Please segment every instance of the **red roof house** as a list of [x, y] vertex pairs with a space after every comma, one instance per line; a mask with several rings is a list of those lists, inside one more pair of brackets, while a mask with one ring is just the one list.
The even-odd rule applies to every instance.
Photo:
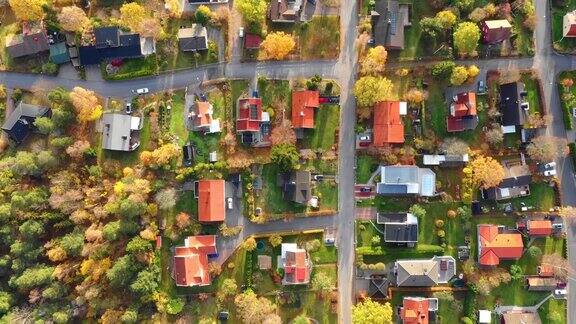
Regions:
[[256, 132], [260, 130], [260, 124], [262, 120], [262, 98], [242, 98], [238, 100], [238, 118], [236, 124], [236, 130], [239, 132]]
[[428, 324], [430, 319], [430, 312], [436, 311], [431, 308], [431, 302], [436, 304], [437, 308], [437, 299], [432, 299], [420, 297], [403, 297], [403, 305], [400, 310], [400, 316], [404, 324]]
[[281, 257], [284, 274], [283, 283], [284, 285], [303, 284], [309, 284], [312, 265], [306, 250], [297, 248], [296, 243], [283, 243], [281, 249]]
[[201, 222], [219, 222], [224, 221], [225, 215], [225, 180], [198, 180], [198, 190], [197, 194], [198, 200], [198, 220]]
[[499, 20], [485, 20], [480, 23], [480, 28], [482, 32], [482, 38], [484, 43], [491, 44], [499, 43], [510, 38], [512, 31], [512, 26], [509, 21], [505, 19]]
[[450, 106], [450, 111], [447, 117], [447, 128], [448, 132], [454, 132], [475, 129], [478, 123], [476, 99], [476, 93], [472, 92], [464, 92], [456, 95], [453, 99], [453, 101]]
[[478, 224], [478, 234], [479, 264], [483, 266], [495, 266], [499, 264], [501, 259], [510, 259], [517, 260], [522, 256], [523, 250], [523, 243], [521, 234], [517, 233], [500, 233], [498, 226], [489, 224]]
[[172, 274], [177, 286], [202, 286], [209, 285], [211, 281], [208, 269], [208, 255], [212, 255], [217, 253], [216, 246], [216, 239], [215, 235], [203, 235], [201, 236], [191, 236], [185, 239], [184, 246], [175, 248], [173, 260], [173, 269]]
[[299, 91], [292, 91], [292, 124], [294, 128], [314, 128], [314, 110], [320, 106], [319, 99], [319, 92], [310, 90], [303, 90]]
[[247, 49], [257, 49], [261, 46], [262, 39], [259, 35], [255, 34], [248, 33], [245, 35], [244, 42], [244, 48]]
[[398, 101], [385, 101], [383, 102], [378, 102], [374, 108], [374, 129], [373, 145], [377, 147], [381, 147], [387, 144], [397, 144], [404, 143], [404, 126], [401, 117], [401, 106], [406, 104]]
[[528, 235], [533, 236], [548, 236], [552, 235], [552, 222], [549, 220], [531, 220], [527, 222]]
[[576, 37], [576, 10], [566, 13], [563, 18], [563, 37]]

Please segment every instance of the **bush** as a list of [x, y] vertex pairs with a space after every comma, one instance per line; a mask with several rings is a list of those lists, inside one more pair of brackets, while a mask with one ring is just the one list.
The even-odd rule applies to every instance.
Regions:
[[42, 73], [50, 75], [56, 75], [58, 71], [58, 65], [52, 62], [48, 62], [42, 65]]
[[574, 143], [569, 143], [568, 145], [569, 147], [570, 155], [572, 159], [573, 165], [575, 165], [576, 167], [576, 144]]
[[443, 228], [444, 226], [444, 221], [440, 219], [439, 219], [435, 221], [435, 226], [438, 228]]
[[457, 215], [457, 213], [453, 210], [448, 210], [447, 215], [448, 218], [452, 218], [452, 219], [456, 217]]
[[167, 303], [166, 308], [166, 312], [171, 315], [176, 315], [180, 313], [183, 309], [184, 305], [184, 301], [180, 298], [173, 298]]
[[466, 317], [462, 317], [461, 320], [462, 323], [465, 324], [474, 324], [473, 322], [470, 318]]
[[437, 236], [440, 238], [444, 238], [445, 236], [445, 231], [443, 230], [438, 230], [437, 232]]
[[384, 253], [381, 246], [374, 247], [370, 246], [362, 246], [356, 248], [356, 254], [367, 255], [383, 255]]
[[573, 99], [573, 95], [571, 94], [570, 90], [566, 90], [563, 85], [558, 85], [561, 98], [561, 105], [563, 112], [563, 119], [565, 127], [568, 131], [573, 129], [573, 122], [572, 120], [570, 103], [574, 101]]
[[418, 244], [416, 250], [417, 253], [426, 254], [431, 254], [442, 253], [444, 252], [444, 248], [441, 248], [443, 247], [437, 245], [423, 244]]
[[534, 259], [539, 259], [542, 255], [542, 250], [538, 247], [534, 245], [527, 249], [529, 250], [527, 251], [529, 256]]

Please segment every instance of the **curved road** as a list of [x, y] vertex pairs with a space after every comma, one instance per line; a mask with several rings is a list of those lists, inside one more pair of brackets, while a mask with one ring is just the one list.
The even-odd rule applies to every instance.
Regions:
[[[328, 60], [295, 62], [221, 63], [192, 70], [186, 70], [133, 80], [113, 82], [99, 81], [82, 81], [56, 77], [5, 72], [0, 72], [0, 82], [8, 88], [20, 88], [32, 90], [46, 90], [61, 86], [67, 88], [80, 86], [94, 90], [104, 96], [125, 97], [134, 89], [146, 87], [152, 92], [183, 88], [194, 82], [225, 77], [255, 80], [259, 76], [282, 79], [302, 77], [310, 77], [317, 74], [324, 77], [338, 80], [342, 88], [341, 101], [341, 118], [339, 146], [339, 214], [335, 217], [322, 217], [315, 219], [298, 219], [290, 223], [272, 223], [268, 225], [246, 225], [242, 238], [247, 234], [280, 230], [323, 228], [333, 226], [338, 228], [338, 287], [340, 295], [339, 310], [339, 323], [351, 323], [351, 310], [353, 298], [354, 244], [354, 232], [355, 204], [353, 191], [355, 179], [354, 169], [355, 151], [354, 147], [355, 101], [351, 93], [357, 70], [357, 53], [355, 48], [356, 30], [358, 19], [356, 1], [343, 1], [340, 11], [341, 33], [341, 51], [338, 60]], [[488, 70], [534, 69], [542, 81], [543, 89], [543, 100], [554, 121], [545, 131], [549, 134], [574, 141], [574, 131], [566, 132], [562, 119], [562, 115], [556, 83], [556, 78], [561, 71], [576, 69], [576, 62], [572, 57], [559, 55], [552, 50], [551, 29], [548, 4], [547, 0], [535, 0], [535, 8], [539, 19], [535, 33], [536, 52], [534, 58], [500, 58], [485, 60], [466, 60], [457, 62], [461, 64], [475, 64], [482, 70], [482, 78]], [[557, 161], [562, 185], [563, 205], [576, 206], [576, 185], [571, 159], [563, 158]], [[576, 269], [576, 230], [570, 226], [568, 233], [568, 255], [572, 266]], [[391, 62], [386, 66], [391, 69], [421, 65], [429, 65], [431, 62]], [[576, 289], [569, 289], [569, 310], [576, 310]], [[224, 243], [227, 249], [235, 249], [239, 240], [231, 239]], [[568, 312], [568, 323], [576, 323], [576, 311]], [[576, 282], [571, 278], [570, 286]]]

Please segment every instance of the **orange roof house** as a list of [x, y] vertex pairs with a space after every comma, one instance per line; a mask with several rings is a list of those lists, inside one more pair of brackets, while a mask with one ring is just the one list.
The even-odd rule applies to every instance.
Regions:
[[400, 310], [400, 316], [404, 324], [428, 324], [430, 319], [430, 313], [434, 313], [437, 309], [438, 305], [438, 300], [435, 298], [411, 297], [403, 297], [403, 305]]
[[300, 91], [292, 91], [292, 124], [294, 128], [314, 128], [314, 110], [320, 106], [319, 99], [319, 92], [310, 90], [304, 90]]
[[216, 239], [215, 235], [203, 235], [201, 236], [191, 236], [186, 238], [184, 242], [184, 246], [176, 247], [174, 251], [172, 275], [175, 281], [177, 286], [202, 286], [209, 285], [211, 281], [208, 269], [208, 256], [217, 253], [216, 246]]
[[404, 143], [404, 126], [401, 117], [401, 111], [403, 107], [404, 111], [406, 103], [395, 101], [385, 101], [376, 103], [374, 110], [374, 134], [373, 145], [380, 148], [386, 144], [395, 144]]
[[225, 180], [199, 180], [197, 185], [198, 193], [197, 191], [198, 205], [198, 220], [201, 222], [217, 222], [224, 221], [225, 215]]
[[281, 259], [284, 272], [283, 284], [286, 285], [301, 284], [305, 284], [309, 283], [312, 268], [312, 264], [309, 258], [306, 250], [297, 248], [296, 243], [283, 243], [281, 247]]
[[500, 233], [498, 226], [489, 224], [478, 224], [478, 248], [479, 264], [483, 266], [495, 266], [499, 264], [501, 259], [512, 259], [517, 260], [522, 256], [523, 250], [523, 243], [521, 234], [517, 233]]
[[220, 132], [220, 119], [213, 119], [213, 112], [214, 112], [212, 104], [206, 101], [196, 101], [193, 106], [188, 116], [191, 124], [192, 130], [197, 131], [202, 131], [212, 133]]
[[543, 277], [550, 277], [554, 276], [553, 268], [552, 265], [546, 264], [542, 264], [537, 268], [538, 270], [538, 276]]
[[238, 100], [238, 118], [236, 124], [236, 130], [239, 132], [256, 132], [260, 130], [260, 124], [262, 120], [262, 98], [242, 98]]
[[458, 94], [454, 97], [450, 107], [450, 111], [447, 117], [447, 128], [448, 132], [454, 132], [475, 129], [478, 123], [476, 97], [476, 93], [472, 92], [464, 92]]
[[549, 220], [531, 220], [527, 222], [528, 235], [533, 236], [549, 236], [551, 235], [553, 230], [552, 227], [552, 222]]

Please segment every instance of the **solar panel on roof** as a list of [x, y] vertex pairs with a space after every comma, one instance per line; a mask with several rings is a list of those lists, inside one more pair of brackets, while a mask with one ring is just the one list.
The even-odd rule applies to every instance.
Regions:
[[391, 25], [390, 26], [390, 31], [392, 35], [395, 35], [397, 31], [397, 12], [395, 11], [391, 11], [389, 21]]
[[258, 118], [258, 109], [257, 105], [250, 105], [250, 119], [253, 120], [257, 120]]

